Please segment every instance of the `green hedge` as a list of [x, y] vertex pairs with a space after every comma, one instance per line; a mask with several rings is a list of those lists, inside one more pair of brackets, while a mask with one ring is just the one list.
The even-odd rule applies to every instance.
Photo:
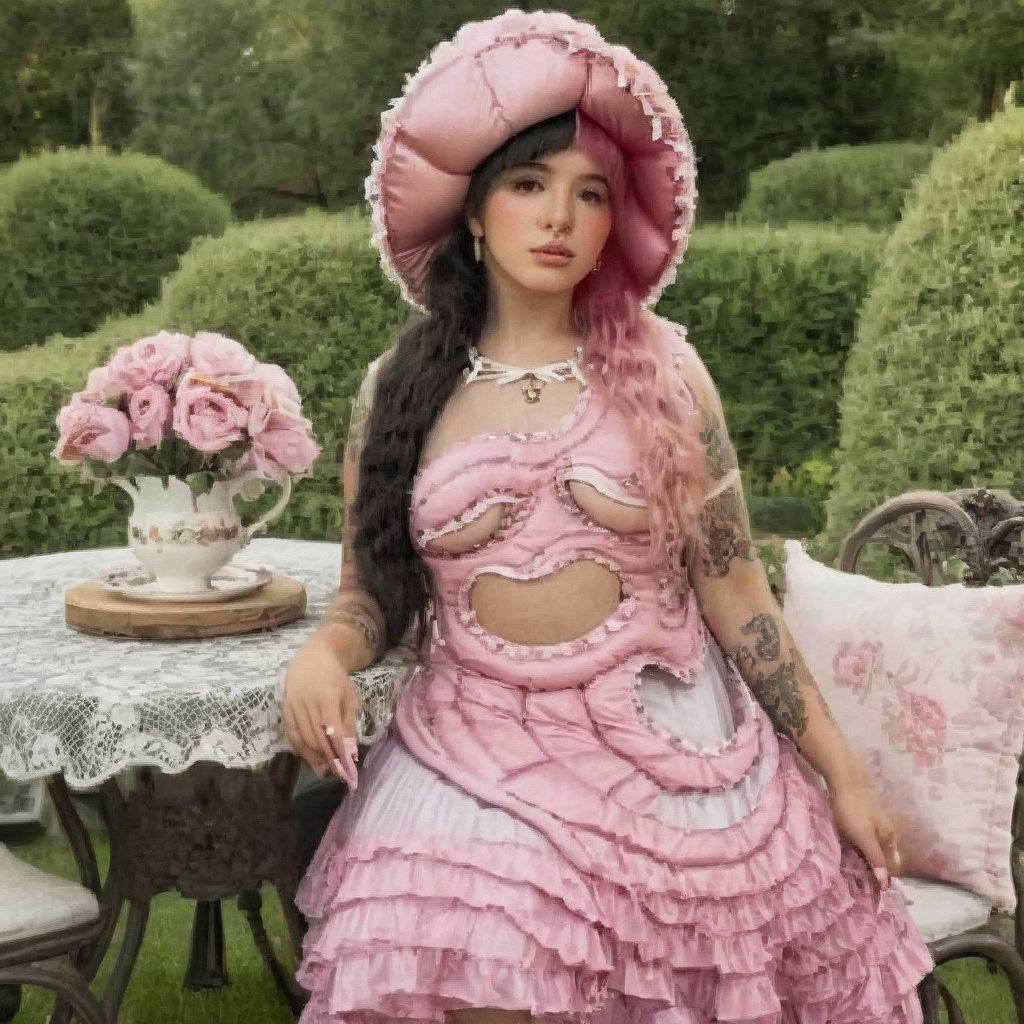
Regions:
[[927, 173], [918, 180], [902, 220], [889, 239], [874, 285], [866, 301], [844, 383], [838, 475], [827, 507], [828, 525], [823, 541], [831, 551], [864, 514], [887, 498], [913, 488], [948, 489], [983, 484], [1024, 494], [1024, 408], [1020, 400], [1024, 363], [1024, 293], [1021, 286], [1024, 249], [1024, 110], [1014, 108], [968, 130], [936, 156]]
[[[393, 340], [395, 331], [409, 313], [380, 271], [376, 253], [368, 246], [369, 225], [361, 218], [344, 215], [312, 215], [231, 228], [220, 238], [201, 241], [183, 260], [180, 271], [166, 282], [163, 299], [138, 316], [109, 323], [95, 335], [75, 342], [85, 352], [63, 373], [56, 363], [69, 348], [69, 340], [56, 337], [35, 352], [47, 371], [32, 380], [19, 359], [12, 374], [0, 359], [0, 433], [9, 454], [0, 464], [0, 557], [124, 543], [128, 498], [111, 486], [95, 495], [76, 469], [61, 466], [49, 455], [56, 441], [55, 415], [60, 405], [84, 385], [86, 373], [119, 345], [163, 328], [191, 333], [201, 329], [220, 331], [243, 342], [260, 360], [279, 363], [293, 376], [323, 449], [311, 478], [299, 482], [285, 514], [272, 525], [270, 535], [335, 540], [340, 532], [339, 467], [352, 397], [367, 363]], [[253, 505], [253, 515], [273, 500], [273, 491]]]
[[782, 224], [794, 221], [857, 223], [886, 231], [899, 219], [905, 196], [913, 181], [927, 166], [933, 154], [931, 146], [914, 143], [884, 143], [801, 151], [784, 159], [774, 161], [751, 173], [746, 197], [738, 212], [742, 222]]
[[836, 405], [847, 352], [852, 339], [857, 311], [874, 272], [881, 243], [878, 234], [862, 227], [838, 228], [805, 224], [777, 230], [768, 227], [704, 228], [695, 234], [677, 282], [660, 301], [657, 311], [689, 327], [688, 337], [702, 356], [719, 388], [730, 431], [751, 492], [762, 496], [780, 492], [770, 484], [781, 467], [793, 471], [809, 460], [828, 457], [837, 444]]
[[0, 320], [0, 350], [13, 350], [37, 343], [58, 332], [73, 336], [92, 330], [107, 315], [135, 312], [157, 295], [161, 278], [173, 270], [196, 236], [221, 234], [231, 218], [228, 203], [203, 187], [192, 176], [153, 157], [136, 154], [114, 155], [98, 149], [64, 151], [23, 158], [0, 172], [0, 294], [4, 316]]

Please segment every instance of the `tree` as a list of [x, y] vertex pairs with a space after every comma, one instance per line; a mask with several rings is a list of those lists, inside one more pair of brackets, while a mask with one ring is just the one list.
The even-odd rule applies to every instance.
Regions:
[[1024, 5], [1018, 0], [918, 0], [912, 25], [926, 33], [938, 53], [947, 55], [950, 61], [971, 75], [975, 84], [976, 115], [979, 121], [989, 120], [1002, 106], [1002, 99], [1009, 85], [1024, 76]]
[[131, 125], [131, 112], [127, 97], [126, 65], [132, 41], [131, 17], [126, 0], [5, 0], [0, 9], [0, 162], [10, 162], [22, 154], [55, 147], [105, 143], [117, 149], [127, 139]]
[[132, 91], [139, 119], [133, 145], [192, 172], [207, 186], [227, 196], [241, 213], [282, 213], [292, 201], [316, 203], [322, 200], [311, 165], [304, 125], [290, 120], [297, 69], [306, 58], [309, 46], [309, 26], [270, 0], [203, 0], [164, 0], [136, 4], [137, 59], [134, 63]]

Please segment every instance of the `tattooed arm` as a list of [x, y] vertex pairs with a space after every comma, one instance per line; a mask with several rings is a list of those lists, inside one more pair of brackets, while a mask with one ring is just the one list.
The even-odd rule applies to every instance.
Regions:
[[353, 509], [358, 484], [359, 464], [376, 383], [379, 360], [370, 365], [353, 405], [343, 458], [344, 518], [342, 537], [342, 563], [339, 589], [329, 605], [319, 630], [328, 640], [348, 672], [358, 671], [378, 660], [383, 653], [384, 622], [381, 610], [375, 599], [363, 587], [358, 575], [354, 554], [355, 523]]
[[840, 834], [861, 850], [883, 888], [889, 887], [889, 875], [899, 873], [900, 863], [894, 822], [882, 806], [870, 776], [862, 761], [851, 752], [793, 641], [766, 578], [753, 543], [735, 457], [726, 430], [721, 406], [714, 384], [694, 351], [688, 348], [685, 378], [704, 418], [701, 436], [712, 481], [700, 517], [697, 541], [691, 549], [689, 570], [693, 589], [706, 624], [733, 662], [778, 732], [790, 738], [810, 764], [824, 777], [829, 790], [835, 824]]
[[734, 450], [730, 443], [717, 390], [703, 365], [694, 353], [686, 363], [686, 377], [699, 405], [702, 424], [700, 438], [705, 450], [711, 485], [699, 517], [699, 538], [691, 550], [690, 577], [706, 624], [735, 665], [779, 733], [789, 737], [832, 788], [861, 773], [860, 763], [852, 754], [796, 648], [771, 591], [753, 543]]
[[290, 662], [285, 675], [281, 711], [292, 747], [321, 776], [331, 768], [337, 776], [353, 785], [334, 745], [344, 737], [355, 737], [359, 734], [360, 698], [350, 674], [368, 666], [382, 654], [382, 614], [375, 600], [360, 584], [351, 548], [355, 530], [351, 512], [358, 483], [358, 465], [375, 384], [372, 366], [355, 402], [345, 450], [343, 469], [345, 518], [340, 586], [319, 628], [308, 637]]

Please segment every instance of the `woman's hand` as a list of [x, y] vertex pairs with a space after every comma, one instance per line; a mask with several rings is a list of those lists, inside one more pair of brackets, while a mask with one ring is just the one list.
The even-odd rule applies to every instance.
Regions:
[[[335, 765], [341, 752], [344, 737], [356, 737], [359, 711], [358, 695], [349, 674], [328, 642], [315, 632], [297, 652], [287, 669], [282, 707], [285, 724], [291, 745], [320, 778], [330, 769], [343, 781], [348, 781]], [[328, 728], [332, 730], [336, 748], [331, 745]]]
[[896, 828], [891, 818], [882, 805], [876, 789], [866, 769], [857, 769], [844, 781], [830, 787], [832, 807], [836, 826], [840, 835], [858, 848], [868, 862], [883, 889], [889, 888], [890, 877], [900, 875], [901, 867]]

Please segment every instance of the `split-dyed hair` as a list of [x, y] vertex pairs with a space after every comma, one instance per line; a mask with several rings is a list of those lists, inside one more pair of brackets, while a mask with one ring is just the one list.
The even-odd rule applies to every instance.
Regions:
[[468, 348], [477, 343], [487, 316], [487, 285], [484, 265], [475, 261], [466, 217], [478, 215], [498, 178], [512, 168], [576, 146], [596, 160], [609, 183], [614, 225], [598, 268], [578, 285], [573, 296], [573, 317], [584, 327], [588, 380], [634, 423], [639, 478], [648, 495], [653, 542], [665, 548], [667, 565], [684, 579], [683, 561], [688, 538], [694, 535], [706, 471], [693, 409], [675, 373], [663, 333], [652, 330], [652, 319], [642, 308], [643, 291], [623, 257], [619, 241], [631, 229], [624, 212], [627, 183], [622, 152], [595, 122], [573, 110], [525, 129], [485, 159], [472, 174], [462, 221], [440, 248], [427, 271], [426, 292], [427, 315], [406, 327], [380, 370], [360, 464], [359, 487], [354, 513], [357, 523], [355, 555], [361, 581], [384, 612], [386, 646], [397, 644], [424, 608], [429, 594], [423, 564], [411, 542], [409, 522], [411, 489], [426, 437], [468, 364]]

